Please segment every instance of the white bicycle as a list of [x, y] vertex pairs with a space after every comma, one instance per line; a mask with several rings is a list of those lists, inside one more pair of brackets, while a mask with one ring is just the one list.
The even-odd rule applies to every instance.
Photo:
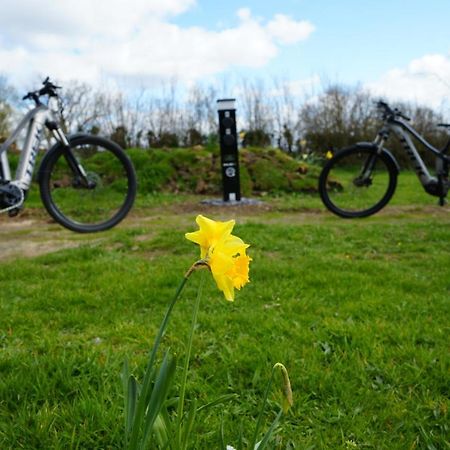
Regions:
[[[101, 137], [84, 134], [65, 135], [59, 124], [60, 103], [57, 91], [60, 87], [56, 86], [47, 78], [40, 90], [28, 93], [23, 99], [34, 100], [35, 107], [26, 114], [12, 134], [0, 147], [0, 212], [15, 216], [22, 208], [31, 184], [44, 127], [48, 129], [57, 141], [46, 153], [41, 161], [37, 176], [42, 201], [47, 211], [58, 223], [71, 230], [79, 232], [95, 232], [109, 229], [121, 221], [129, 212], [135, 199], [137, 187], [135, 171], [131, 161], [124, 151], [116, 143]], [[26, 127], [27, 129], [24, 143], [15, 175], [12, 179], [7, 151]], [[47, 103], [41, 103], [41, 97], [47, 97]]]

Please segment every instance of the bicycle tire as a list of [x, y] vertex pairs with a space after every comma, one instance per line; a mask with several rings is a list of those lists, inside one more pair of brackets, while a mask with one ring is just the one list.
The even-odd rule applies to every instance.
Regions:
[[129, 212], [135, 200], [137, 188], [136, 174], [132, 162], [120, 146], [105, 138], [89, 135], [84, 135], [69, 139], [70, 150], [85, 171], [88, 178], [94, 187], [83, 185], [68, 163], [65, 146], [59, 144], [53, 147], [44, 158], [41, 165], [39, 176], [39, 183], [42, 202], [50, 216], [63, 226], [75, 232], [86, 233], [103, 231], [112, 228], [125, 218]]
[[[372, 146], [357, 145], [341, 150], [326, 163], [321, 172], [319, 179], [319, 191], [322, 202], [329, 211], [343, 218], [361, 218], [370, 216], [381, 210], [391, 199], [395, 191], [397, 183], [397, 167], [390, 154], [384, 151], [380, 153]], [[369, 158], [373, 163], [374, 169], [370, 177], [361, 178], [361, 165], [368, 164]]]

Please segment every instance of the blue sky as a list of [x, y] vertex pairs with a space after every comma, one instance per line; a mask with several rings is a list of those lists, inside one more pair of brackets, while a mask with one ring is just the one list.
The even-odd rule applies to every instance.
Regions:
[[20, 86], [28, 85], [40, 75], [49, 74], [62, 81], [73, 79], [101, 85], [112, 83], [153, 87], [162, 80], [177, 79], [180, 84], [215, 83], [242, 78], [255, 79], [285, 79], [297, 86], [316, 85], [337, 82], [352, 85], [358, 83], [378, 94], [442, 107], [450, 96], [450, 0], [338, 0], [279, 0], [275, 2], [248, 0], [213, 1], [209, 0], [65, 0], [2, 0], [2, 13], [0, 17], [0, 72]]
[[[316, 28], [308, 40], [297, 45], [284, 48], [265, 70], [273, 74], [304, 78], [316, 74], [350, 83], [375, 81], [390, 69], [407, 66], [412, 60], [428, 54], [436, 54], [450, 55], [450, 0], [444, 0], [300, 0], [279, 0], [272, 2], [230, 0], [226, 2], [201, 1], [193, 8], [177, 18], [177, 23], [186, 26], [203, 26], [211, 29], [236, 25], [236, 12], [239, 8], [248, 7], [256, 17], [269, 18], [276, 12], [286, 14], [297, 20], [306, 20], [312, 23]], [[249, 71], [257, 75], [259, 70]]]

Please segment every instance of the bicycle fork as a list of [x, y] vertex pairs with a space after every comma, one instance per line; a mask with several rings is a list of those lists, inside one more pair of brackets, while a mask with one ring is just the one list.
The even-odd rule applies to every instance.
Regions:
[[377, 148], [377, 152], [373, 154], [368, 155], [367, 159], [365, 160], [363, 165], [361, 169], [360, 175], [353, 181], [354, 185], [360, 187], [366, 186], [367, 187], [372, 184], [372, 176], [376, 163], [378, 156], [382, 151], [384, 143], [388, 136], [387, 133], [389, 132], [382, 130], [376, 138], [373, 143]]
[[[436, 160], [437, 189], [437, 196], [439, 196], [439, 205], [444, 206], [446, 202], [446, 198], [450, 185], [448, 176], [449, 174], [448, 166], [448, 162], [442, 158], [437, 157]], [[445, 154], [445, 150], [441, 153]]]
[[95, 181], [89, 180], [87, 174], [85, 170], [74, 154], [71, 148], [70, 143], [66, 136], [60, 127], [54, 122], [47, 122], [46, 125], [53, 135], [58, 142], [63, 146], [64, 156], [65, 159], [73, 173], [75, 178], [74, 187], [82, 187], [83, 183], [88, 189], [92, 189], [96, 187]]

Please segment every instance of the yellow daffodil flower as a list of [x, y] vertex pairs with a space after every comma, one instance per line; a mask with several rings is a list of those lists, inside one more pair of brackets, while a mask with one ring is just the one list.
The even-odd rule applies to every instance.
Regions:
[[206, 257], [209, 248], [215, 245], [220, 240], [229, 237], [235, 224], [234, 220], [223, 222], [215, 221], [199, 214], [195, 220], [199, 227], [198, 231], [185, 234], [185, 237], [189, 240], [200, 245], [202, 259]]
[[246, 253], [246, 249], [250, 246], [244, 243], [241, 239], [231, 234], [235, 221], [222, 222], [214, 221], [200, 215], [195, 219], [200, 229], [195, 232], [185, 234], [186, 238], [200, 245], [201, 256], [202, 260], [210, 269], [214, 279], [219, 289], [223, 292], [226, 299], [230, 301], [234, 301], [234, 288], [239, 289], [249, 282], [249, 264], [251, 259]]

